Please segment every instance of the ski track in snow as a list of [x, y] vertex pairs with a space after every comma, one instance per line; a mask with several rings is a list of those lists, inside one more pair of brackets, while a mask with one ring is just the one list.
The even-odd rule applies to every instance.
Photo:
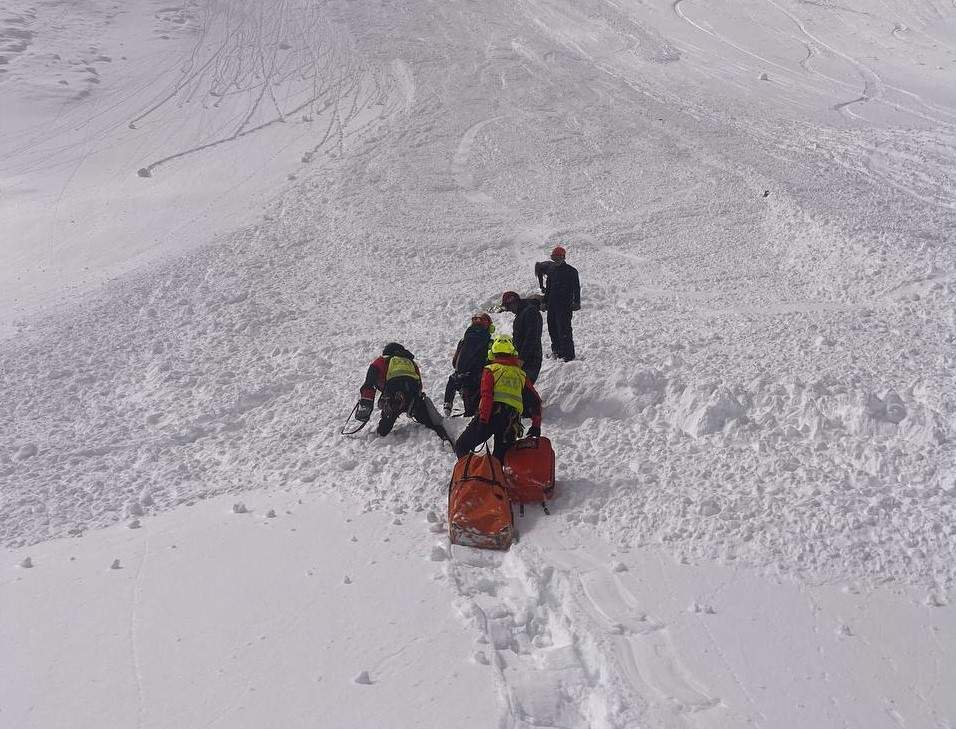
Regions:
[[[457, 611], [480, 639], [474, 659], [491, 663], [501, 696], [500, 727], [771, 726], [745, 666], [706, 625], [720, 675], [696, 675], [671, 636], [685, 627], [655, 617], [672, 595], [638, 599], [636, 581], [568, 544], [565, 531], [578, 529], [631, 549], [655, 548], [684, 563], [715, 561], [802, 584], [900, 585], [942, 605], [956, 578], [956, 399], [956, 311], [954, 99], [943, 84], [923, 83], [906, 54], [935, 63], [947, 50], [932, 45], [932, 13], [921, 5], [892, 14], [870, 2], [854, 36], [835, 41], [843, 10], [830, 4], [765, 1], [746, 18], [732, 5], [669, 1], [649, 5], [533, 0], [498, 5], [332, 2], [310, 10], [284, 1], [257, 15], [252, 2], [192, 3], [156, 12], [152, 39], [179, 39], [175, 80], [155, 89], [142, 77], [106, 97], [108, 61], [82, 62], [82, 89], [52, 80], [73, 62], [44, 56], [50, 67], [35, 83], [63, 104], [45, 136], [32, 128], [12, 136], [0, 159], [25, 182], [32, 166], [70, 166], [61, 195], [122, 136], [138, 153], [122, 160], [137, 195], [256, 148], [290, 155], [286, 183], [250, 222], [188, 254], [151, 260], [64, 312], [18, 318], [0, 352], [0, 544], [14, 548], [253, 488], [343, 491], [372, 510], [443, 511], [452, 454], [428, 433], [403, 418], [386, 440], [367, 428], [351, 439], [338, 434], [368, 363], [386, 341], [400, 340], [415, 352], [433, 399], [441, 391], [455, 344], [471, 313], [494, 306], [503, 290], [534, 291], [532, 264], [561, 242], [581, 272], [585, 302], [574, 320], [580, 360], [545, 363], [538, 384], [545, 401], [544, 429], [558, 452], [559, 495], [553, 517], [525, 517], [523, 540], [506, 556], [455, 549], [446, 571]], [[43, 59], [31, 53], [45, 41], [27, 8], [2, 20], [3, 85], [25, 84]], [[130, 652], [142, 726], [148, 699], [136, 645], [139, 586], [148, 550], [137, 567], [129, 618]], [[830, 719], [852, 727], [860, 724], [834, 694]], [[205, 214], [168, 212], [182, 230]], [[767, 36], [731, 32], [765, 23]]]
[[149, 556], [149, 539], [147, 539], [143, 553], [138, 565], [132, 592], [129, 620], [129, 637], [132, 671], [136, 686], [137, 707], [136, 714], [136, 726], [140, 728], [143, 724], [144, 704], [143, 678], [137, 638], [138, 628], [138, 613], [141, 600], [141, 589], [144, 569]]
[[465, 199], [475, 203], [494, 206], [495, 202], [488, 194], [476, 189], [476, 185], [468, 168], [469, 159], [476, 138], [483, 128], [498, 121], [501, 117], [497, 117], [479, 122], [470, 127], [462, 137], [457, 148], [451, 164], [451, 172]]

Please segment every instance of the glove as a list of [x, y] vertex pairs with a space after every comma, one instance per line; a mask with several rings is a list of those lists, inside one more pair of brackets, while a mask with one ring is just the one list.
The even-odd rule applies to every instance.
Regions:
[[535, 438], [541, 436], [541, 431], [540, 426], [536, 425], [532, 425], [527, 432], [527, 436]]
[[581, 308], [580, 303], [575, 303], [577, 304], [572, 305], [571, 310], [577, 312], [575, 311], [579, 311]]
[[361, 398], [356, 408], [355, 415], [356, 420], [367, 423], [371, 416], [373, 407], [373, 400], [368, 398]]

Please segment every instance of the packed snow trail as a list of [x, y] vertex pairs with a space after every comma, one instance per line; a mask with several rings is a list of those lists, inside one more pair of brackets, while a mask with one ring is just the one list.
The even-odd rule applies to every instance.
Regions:
[[[879, 589], [863, 598], [854, 585], [808, 586], [796, 580], [767, 579], [731, 563], [679, 564], [657, 549], [632, 550], [600, 542], [586, 528], [549, 525], [542, 519], [534, 524], [533, 535], [505, 555], [455, 548], [447, 571], [458, 596], [457, 611], [478, 636], [475, 659], [494, 668], [503, 708], [501, 725], [511, 727], [549, 726], [578, 727], [898, 726], [903, 717], [917, 726], [946, 726], [955, 706], [945, 694], [940, 664], [950, 660], [953, 652], [939, 641], [952, 624], [952, 615], [907, 602]], [[888, 620], [901, 633], [917, 636], [915, 644], [886, 629]]]
[[[581, 274], [585, 300], [575, 322], [580, 361], [545, 364], [539, 382], [545, 402], [544, 431], [556, 444], [561, 494], [553, 521], [538, 520], [515, 555], [486, 568], [492, 584], [518, 573], [557, 574], [571, 596], [581, 563], [547, 556], [556, 529], [579, 528], [635, 552], [653, 547], [702, 571], [716, 560], [785, 584], [844, 584], [863, 595], [888, 579], [900, 587], [890, 601], [946, 614], [956, 563], [954, 507], [954, 205], [954, 8], [941, 2], [846, 9], [802, 3], [501, 3], [334, 2], [303, 25], [305, 7], [247, 2], [188, 4], [175, 55], [136, 37], [140, 70], [163, 58], [170, 74], [155, 82], [104, 73], [82, 98], [52, 96], [62, 121], [41, 134], [15, 116], [3, 120], [29, 136], [4, 135], [0, 212], [14, 231], [9, 282], [24, 290], [2, 305], [10, 326], [0, 357], [0, 539], [19, 562], [24, 546], [222, 494], [262, 487], [344, 492], [370, 508], [442, 513], [451, 455], [430, 433], [407, 423], [383, 440], [368, 429], [351, 441], [337, 435], [369, 360], [391, 339], [414, 350], [432, 396], [441, 391], [455, 344], [473, 312], [496, 304], [503, 290], [531, 291], [533, 263], [561, 242]], [[631, 680], [642, 649], [595, 639], [591, 628], [628, 601], [614, 596], [611, 607], [575, 612], [575, 636], [623, 666], [605, 704], [615, 721], [667, 726], [669, 694], [692, 720], [725, 722], [761, 713], [754, 673], [719, 691], [727, 665], [687, 669], [685, 652], [648, 640], [660, 662], [652, 679]], [[38, 117], [52, 108], [26, 102], [56, 83], [30, 49], [9, 53], [1, 88]], [[894, 684], [895, 647], [869, 694], [823, 720], [870, 727], [878, 690]], [[216, 74], [179, 86], [220, 49], [230, 49], [216, 73], [259, 66], [233, 94], [218, 98]], [[555, 722], [601, 724], [581, 692], [553, 710]], [[33, 48], [52, 54], [52, 23], [24, 8]], [[886, 709], [904, 718], [953, 715], [937, 692], [916, 707]], [[305, 76], [261, 82], [284, 50], [295, 52]], [[31, 313], [71, 289], [91, 294], [75, 307], [42, 317]], [[529, 706], [521, 671], [500, 673], [511, 706]], [[101, 36], [119, 43], [147, 5]], [[451, 566], [455, 595], [471, 591], [464, 564]], [[634, 609], [670, 626], [651, 594]], [[324, 92], [312, 114], [286, 115], [318, 90]], [[954, 664], [942, 648], [938, 685], [946, 685]], [[913, 618], [904, 632], [918, 642], [927, 635]], [[100, 291], [95, 281], [136, 266]], [[567, 671], [593, 678], [586, 659]], [[190, 255], [156, 258], [199, 244]], [[778, 688], [779, 708], [796, 705]], [[777, 663], [782, 687], [793, 676]]]

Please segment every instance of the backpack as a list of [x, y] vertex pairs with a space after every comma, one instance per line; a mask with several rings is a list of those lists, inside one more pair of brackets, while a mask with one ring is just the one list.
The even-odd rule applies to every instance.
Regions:
[[449, 538], [452, 544], [488, 549], [508, 550], [517, 535], [509, 495], [507, 478], [498, 460], [488, 453], [481, 455], [469, 453], [460, 458], [455, 466], [449, 487], [448, 508]]
[[517, 441], [509, 448], [504, 457], [504, 469], [509, 479], [509, 492], [512, 501], [520, 505], [523, 515], [523, 505], [529, 503], [539, 503], [549, 513], [545, 502], [553, 497], [555, 482], [555, 459], [553, 450], [549, 439], [545, 437], [528, 437]]
[[472, 325], [466, 331], [459, 344], [453, 364], [458, 373], [471, 376], [475, 378], [480, 378], [481, 372], [487, 361], [488, 348], [491, 341], [491, 337], [487, 329]]

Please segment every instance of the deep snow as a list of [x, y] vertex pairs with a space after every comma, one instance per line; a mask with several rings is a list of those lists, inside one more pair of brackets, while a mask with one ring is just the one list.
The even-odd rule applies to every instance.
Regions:
[[[412, 673], [468, 676], [446, 692], [431, 679], [415, 687], [451, 717], [475, 685], [475, 726], [953, 726], [952, 592], [956, 575], [954, 341], [956, 326], [956, 8], [951, 3], [657, 2], [252, 2], [28, 4], [15, 0], [0, 20], [0, 216], [4, 265], [0, 270], [0, 534], [8, 572], [0, 583], [6, 656], [0, 717], [16, 726], [51, 726], [52, 716], [78, 716], [83, 726], [102, 726], [109, 713], [162, 727], [163, 689], [205, 684], [192, 657], [160, 650], [171, 623], [159, 595], [130, 595], [129, 576], [158, 527], [232, 548], [178, 565], [158, 559], [157, 572], [174, 584], [244, 573], [245, 531], [281, 495], [372, 520], [401, 511], [402, 527], [369, 522], [358, 536], [361, 559], [389, 559], [395, 574], [365, 600], [270, 579], [269, 565], [300, 559], [330, 569], [346, 558], [319, 538], [300, 546], [280, 528], [254, 550], [249, 605], [183, 597], [178, 608], [236, 631], [216, 638], [209, 661], [223, 660], [272, 613], [294, 624], [309, 598], [352, 614], [353, 652], [328, 653], [331, 617], [245, 663], [276, 694], [276, 661], [293, 646], [323, 656], [338, 673], [308, 692], [303, 661], [282, 668], [315, 704], [262, 700], [288, 726], [307, 725], [347, 685], [367, 692], [363, 714], [329, 715], [330, 725], [421, 725], [406, 684], [383, 681], [352, 657], [399, 650], [406, 638], [371, 639], [382, 609], [426, 633], [458, 614], [439, 647], [403, 659]], [[538, 384], [546, 404], [544, 428], [558, 451], [559, 496], [553, 517], [526, 516], [523, 542], [508, 556], [458, 552], [437, 566], [431, 512], [442, 516], [451, 455], [433, 436], [409, 423], [386, 439], [337, 435], [368, 361], [393, 338], [414, 350], [436, 398], [467, 318], [509, 289], [533, 291], [532, 265], [559, 242], [582, 274], [584, 306], [575, 319], [580, 360], [545, 364]], [[270, 720], [194, 690], [183, 697], [184, 724], [268, 725]], [[107, 655], [70, 625], [98, 624], [97, 603], [122, 612]], [[98, 667], [101, 694], [78, 694], [54, 674], [62, 661]], [[42, 605], [57, 629], [46, 642], [27, 627]], [[399, 583], [426, 601], [422, 613], [393, 602]], [[317, 536], [333, 528], [327, 512], [299, 515]], [[70, 580], [80, 580], [91, 601], [71, 605]], [[363, 551], [387, 532], [397, 551]], [[130, 683], [127, 652], [146, 656]], [[56, 641], [74, 636], [77, 649], [64, 657]], [[183, 683], [153, 684], [166, 671]], [[253, 513], [228, 512], [241, 499]], [[372, 685], [351, 684], [366, 669]]]

